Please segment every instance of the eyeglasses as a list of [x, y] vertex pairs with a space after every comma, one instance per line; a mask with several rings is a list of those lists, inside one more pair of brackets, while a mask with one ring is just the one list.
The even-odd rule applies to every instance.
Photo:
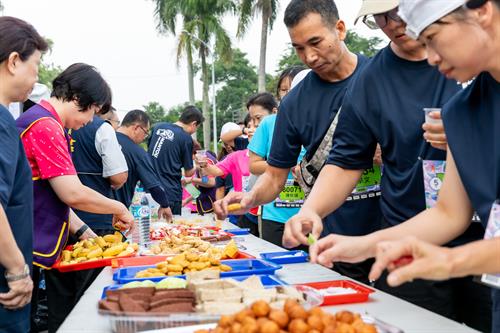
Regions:
[[145, 129], [141, 126], [138, 127], [141, 128], [141, 129], [144, 133], [146, 139], [149, 135], [149, 131]]
[[390, 11], [384, 13], [372, 15], [368, 15], [363, 18], [363, 23], [369, 28], [373, 30], [382, 29], [386, 27], [388, 23], [388, 19], [390, 19], [396, 22], [403, 22], [402, 18], [397, 14], [398, 10], [398, 6]]

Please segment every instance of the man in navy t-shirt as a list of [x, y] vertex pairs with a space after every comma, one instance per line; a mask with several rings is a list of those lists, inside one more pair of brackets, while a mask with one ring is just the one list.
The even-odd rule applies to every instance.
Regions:
[[127, 207], [130, 207], [136, 186], [139, 180], [146, 191], [152, 194], [153, 199], [161, 206], [158, 212], [159, 217], [171, 222], [172, 214], [167, 195], [161, 184], [152, 164], [151, 157], [139, 144], [145, 140], [148, 136], [150, 125], [150, 118], [144, 111], [138, 110], [132, 110], [126, 114], [116, 134], [123, 153], [127, 162], [128, 170], [128, 175], [127, 182], [118, 190], [114, 191], [115, 198], [121, 202]]
[[[225, 208], [228, 203], [241, 201], [243, 208], [249, 208], [273, 201], [283, 188], [290, 169], [296, 165], [302, 146], [309, 152], [315, 152], [323, 139], [342, 104], [348, 86], [368, 61], [365, 57], [355, 55], [348, 50], [344, 42], [346, 31], [344, 22], [340, 19], [334, 2], [330, 0], [317, 0], [311, 1], [293, 0], [287, 7], [284, 20], [289, 32], [292, 44], [303, 63], [312, 69], [302, 82], [289, 92], [281, 102], [277, 117], [271, 150], [267, 162], [269, 166], [249, 194], [231, 194], [218, 204], [218, 214], [225, 213]], [[348, 235], [362, 235], [380, 228], [380, 214], [378, 198], [374, 197], [348, 202], [336, 213], [327, 217], [325, 221], [325, 233], [335, 232]], [[336, 270], [345, 275], [367, 282], [367, 274], [371, 265], [366, 264], [346, 265], [336, 265]]]
[[[326, 180], [317, 184], [303, 210], [294, 221], [298, 226], [305, 221], [315, 220], [321, 215], [335, 210], [344, 200], [343, 194], [348, 193], [363, 170], [370, 167], [377, 143], [380, 144], [384, 165], [383, 169], [381, 207], [384, 218], [384, 227], [397, 225], [413, 217], [426, 208], [424, 185], [423, 164], [430, 165], [435, 161], [439, 163], [446, 159], [446, 152], [435, 148], [423, 137], [424, 107], [439, 108], [462, 88], [454, 80], [448, 80], [427, 62], [427, 53], [422, 45], [403, 34], [405, 25], [397, 15], [397, 1], [388, 1], [382, 4], [378, 3], [378, 12], [366, 12], [362, 11], [363, 15], [375, 14], [375, 22], [391, 40], [391, 44], [380, 51], [363, 70], [347, 92], [333, 141], [333, 145], [327, 164], [319, 178]], [[398, 288], [391, 288], [386, 285], [386, 278], [381, 278], [376, 287], [421, 306], [480, 329], [486, 328], [489, 322], [488, 295], [487, 289], [473, 282], [470, 277], [441, 283], [417, 281]], [[425, 133], [426, 138], [437, 146], [446, 145], [446, 138], [441, 124], [432, 125], [433, 132]], [[462, 237], [456, 240], [457, 244], [481, 238], [484, 230], [479, 223], [474, 223]], [[462, 310], [473, 299], [483, 299], [475, 309], [469, 309], [465, 314]], [[333, 246], [332, 237], [318, 243], [320, 248]], [[326, 198], [323, 193], [335, 185], [339, 190]], [[323, 264], [330, 265], [332, 263], [319, 260]], [[313, 258], [316, 252], [312, 249]]]
[[167, 193], [172, 213], [180, 216], [182, 204], [182, 186], [181, 181], [183, 168], [185, 177], [189, 177], [194, 174], [195, 170], [192, 157], [193, 145], [191, 134], [195, 133], [198, 127], [204, 120], [204, 118], [200, 110], [193, 106], [187, 106], [182, 113], [178, 121], [174, 123], [159, 123], [153, 127], [152, 134], [148, 144], [148, 152], [152, 157], [153, 165], [160, 178], [161, 185]]

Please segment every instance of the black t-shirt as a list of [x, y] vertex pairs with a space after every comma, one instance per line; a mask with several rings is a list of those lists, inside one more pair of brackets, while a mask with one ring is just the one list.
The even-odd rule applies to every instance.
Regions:
[[193, 168], [192, 152], [193, 148], [193, 141], [190, 135], [184, 131], [181, 127], [175, 124], [167, 123], [159, 123], [153, 127], [152, 135], [149, 141], [148, 152], [152, 157], [153, 166], [159, 177], [162, 186], [166, 192], [171, 204], [182, 202], [182, 188], [181, 181], [182, 173], [181, 169], [189, 170]]
[[116, 135], [127, 163], [128, 169], [128, 177], [126, 183], [118, 190], [114, 192], [115, 198], [127, 207], [131, 204], [137, 182], [141, 181], [143, 187], [148, 190], [157, 186], [161, 186], [160, 182], [152, 164], [151, 157], [145, 150], [134, 142], [125, 134], [117, 132]]
[[[349, 77], [341, 81], [332, 83], [322, 80], [317, 74], [312, 71], [293, 89], [284, 97], [279, 106], [270, 154], [267, 162], [274, 167], [283, 168], [290, 168], [296, 165], [302, 146], [309, 152], [317, 149], [343, 102], [345, 94], [349, 85], [361, 71], [369, 60], [363, 56], [358, 56], [358, 64], [353, 74]], [[332, 214], [327, 217], [324, 222], [324, 234], [333, 233], [348, 235], [363, 235], [379, 229], [381, 216], [378, 197], [346, 202]]]
[[448, 80], [426, 61], [409, 61], [399, 58], [388, 45], [375, 56], [348, 90], [333, 140], [333, 146], [327, 163], [347, 169], [364, 169], [372, 165], [372, 158], [378, 141], [381, 147], [384, 166], [381, 182], [381, 209], [387, 224], [396, 225], [409, 219], [425, 209], [425, 197], [422, 164], [422, 159], [435, 160], [446, 160], [446, 152], [431, 147], [423, 138], [422, 126], [425, 120], [423, 107], [440, 107], [462, 88], [454, 81]]
[[443, 110], [443, 119], [450, 149], [465, 189], [484, 226], [487, 224], [491, 207], [495, 200], [500, 198], [500, 84], [489, 73], [481, 73], [473, 83], [447, 103]]

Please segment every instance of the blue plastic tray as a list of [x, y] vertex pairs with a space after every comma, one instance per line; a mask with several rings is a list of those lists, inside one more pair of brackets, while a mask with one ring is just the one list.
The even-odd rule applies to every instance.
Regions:
[[268, 253], [261, 253], [260, 255], [264, 260], [272, 262], [276, 264], [281, 264], [302, 263], [308, 261], [308, 254], [301, 250], [295, 250], [293, 251], [274, 252]]
[[224, 230], [225, 232], [230, 233], [234, 235], [248, 235], [250, 233], [250, 229], [248, 228], [237, 228], [233, 229], [228, 229]]
[[[267, 288], [284, 285], [288, 285], [287, 283], [281, 280], [277, 277], [273, 275], [258, 275], [264, 287]], [[114, 285], [106, 286], [103, 290], [101, 297], [103, 300], [106, 296], [106, 291], [109, 290], [115, 290], [120, 289], [125, 285], [123, 284], [116, 284]], [[231, 278], [237, 281], [243, 281], [250, 277], [248, 276], [235, 276], [231, 277], [227, 277], [227, 278]]]
[[[221, 263], [232, 267], [232, 271], [226, 272], [221, 272], [220, 277], [257, 275], [273, 275], [276, 270], [281, 269], [282, 266], [260, 259], [240, 259], [238, 260], [222, 260]], [[113, 280], [121, 284], [123, 284], [134, 281], [150, 280], [154, 282], [160, 281], [167, 276], [138, 278], [135, 277], [136, 273], [144, 269], [157, 267], [154, 265], [149, 265], [147, 266], [135, 266], [119, 268], [113, 273]], [[174, 277], [184, 277], [184, 275]]]

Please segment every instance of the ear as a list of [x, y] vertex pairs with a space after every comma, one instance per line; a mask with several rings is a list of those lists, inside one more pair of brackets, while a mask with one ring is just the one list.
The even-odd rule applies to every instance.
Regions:
[[20, 56], [18, 52], [12, 52], [7, 59], [7, 71], [8, 69], [9, 73], [14, 74], [16, 70], [16, 68], [18, 64], [21, 60]]
[[476, 9], [473, 9], [473, 14], [476, 18], [477, 22], [484, 28], [488, 27], [492, 27], [490, 26], [495, 23], [495, 16], [494, 14], [495, 8], [494, 9], [495, 4], [491, 1], [487, 1], [484, 5]]
[[271, 113], [274, 114], [276, 114], [278, 111], [279, 110], [275, 107], [273, 108]]
[[336, 24], [335, 27], [336, 32], [337, 30], [337, 35], [340, 41], [344, 41], [346, 37], [347, 33], [347, 29], [344, 21], [339, 19]]

